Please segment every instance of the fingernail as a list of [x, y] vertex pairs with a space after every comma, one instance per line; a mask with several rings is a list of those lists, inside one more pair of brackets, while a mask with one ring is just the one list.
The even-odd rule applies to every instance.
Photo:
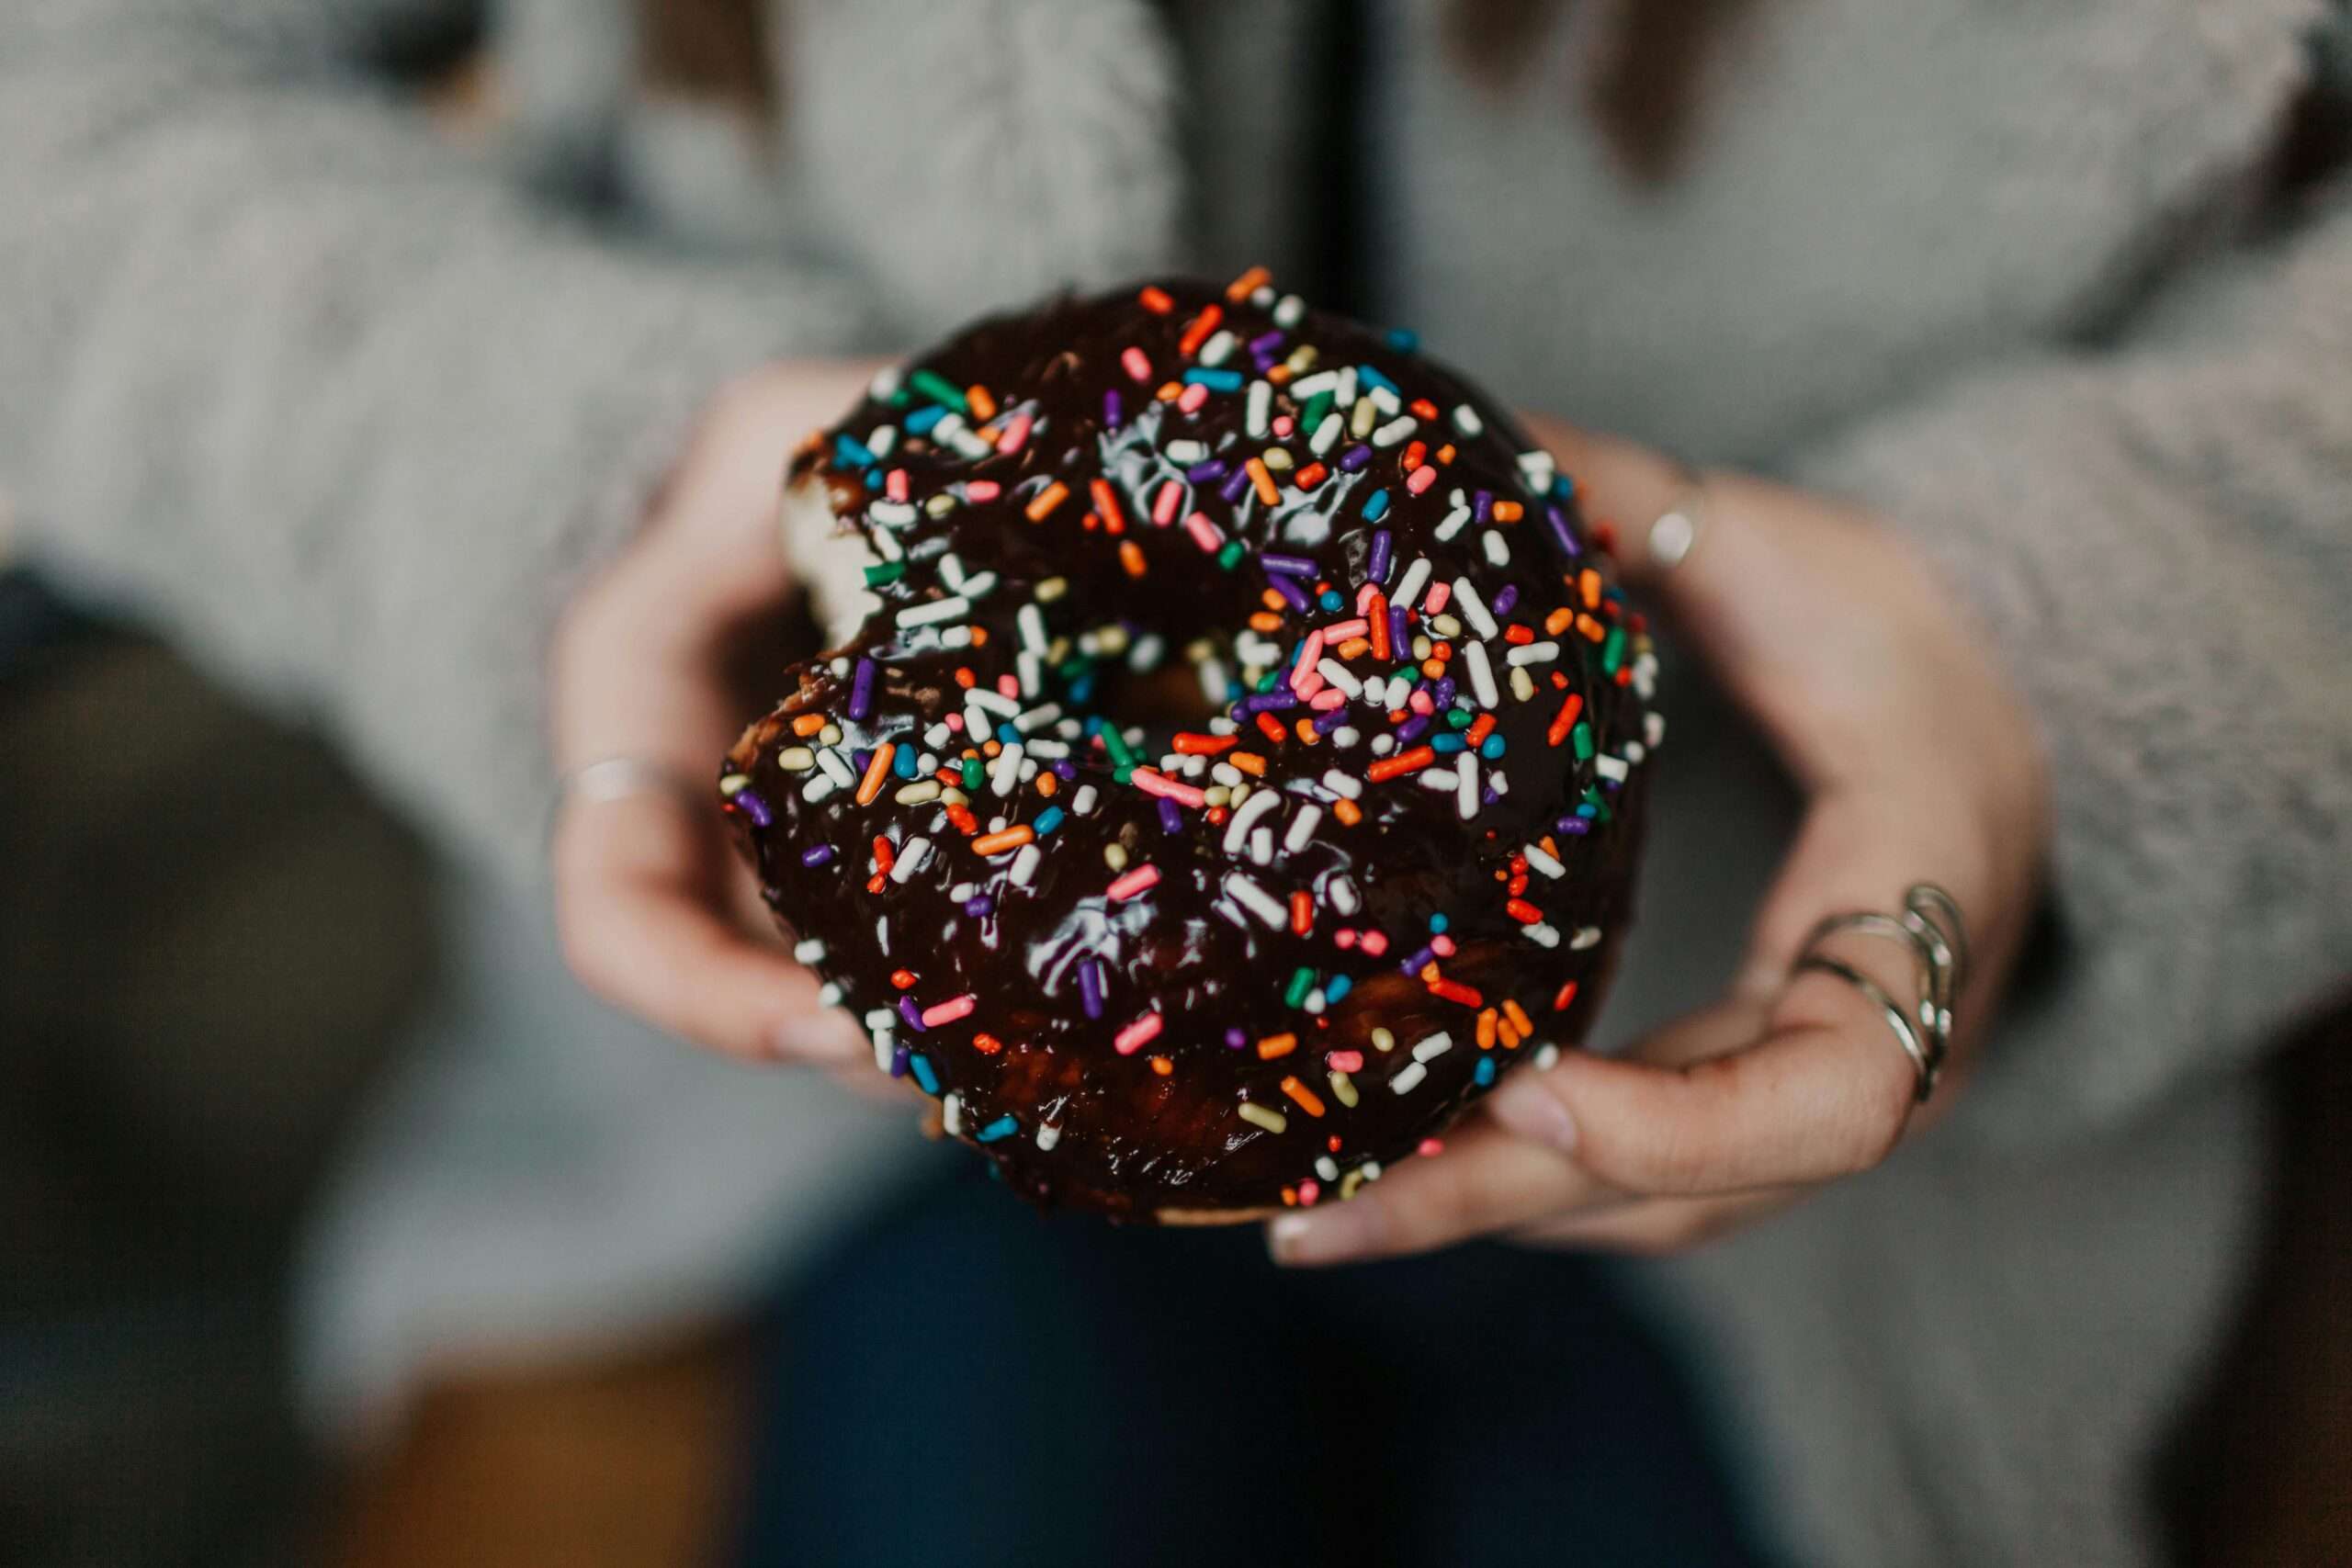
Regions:
[[1577, 1132], [1573, 1116], [1554, 1092], [1538, 1083], [1516, 1081], [1506, 1085], [1488, 1102], [1493, 1118], [1507, 1130], [1566, 1154], [1573, 1153], [1577, 1144]]
[[1286, 1267], [1315, 1267], [1345, 1261], [1373, 1251], [1380, 1224], [1377, 1204], [1360, 1199], [1324, 1208], [1286, 1213], [1272, 1220], [1268, 1226], [1268, 1246], [1275, 1263]]
[[788, 1019], [775, 1025], [769, 1033], [769, 1044], [776, 1055], [796, 1060], [830, 1062], [852, 1060], [864, 1054], [865, 1043], [855, 1021], [845, 1010], [829, 1010], [822, 1012]]

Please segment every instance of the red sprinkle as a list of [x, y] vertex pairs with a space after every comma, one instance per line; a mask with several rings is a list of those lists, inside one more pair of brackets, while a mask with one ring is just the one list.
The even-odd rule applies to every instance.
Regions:
[[1436, 754], [1430, 746], [1424, 744], [1372, 762], [1365, 773], [1368, 782], [1380, 783], [1421, 770], [1433, 762]]

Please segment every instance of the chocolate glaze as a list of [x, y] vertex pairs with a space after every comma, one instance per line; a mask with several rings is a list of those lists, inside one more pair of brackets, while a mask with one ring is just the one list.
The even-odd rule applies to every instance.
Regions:
[[[951, 1124], [1024, 1194], [1132, 1218], [1338, 1197], [1445, 1127], [1498, 1068], [1585, 1035], [1625, 931], [1642, 818], [1647, 637], [1614, 587], [1568, 492], [1519, 462], [1532, 445], [1505, 412], [1399, 337], [1313, 310], [1276, 325], [1272, 291], [1172, 282], [984, 320], [918, 359], [794, 459], [793, 480], [825, 485], [837, 515], [906, 563], [847, 647], [786, 671], [795, 689], [729, 752], [721, 786], [775, 912], [788, 929], [825, 943], [815, 966], [881, 1034], [893, 1066], [956, 1103]], [[1503, 632], [1486, 639], [1501, 698], [1492, 714], [1508, 794], [1487, 788], [1473, 819], [1415, 774], [1362, 785], [1358, 823], [1344, 826], [1328, 770], [1362, 779], [1387, 715], [1358, 701], [1341, 710], [1363, 738], [1350, 750], [1298, 738], [1305, 703], [1278, 711], [1279, 744], [1228, 699], [1183, 717], [1143, 717], [1165, 694], [1108, 650], [1078, 652], [1081, 634], [1118, 627], [1132, 652], [1156, 636], [1176, 667], [1204, 638], [1231, 672], [1235, 636], [1275, 603], [1284, 653], [1312, 628], [1352, 619], [1376, 554], [1387, 591], [1423, 556], [1433, 584], [1463, 578], [1560, 657], [1531, 667], [1532, 698], [1514, 698]], [[823, 715], [854, 773], [887, 741], [960, 769], [967, 737], [926, 745], [923, 731], [967, 710], [959, 669], [986, 691], [1019, 671], [1016, 612], [1054, 579], [1068, 586], [1037, 604], [1059, 660], [1018, 704], [1148, 728], [1136, 757], [1156, 771], [1176, 729], [1204, 732], [1212, 711], [1240, 716], [1238, 750], [1263, 757], [1273, 863], [1226, 852], [1223, 813], [1163, 809], [1088, 732], [1076, 735], [1057, 793], [972, 787], [963, 827], [942, 801], [899, 805], [895, 772], [868, 803], [783, 759], [820, 739], [793, 733], [797, 717]], [[1311, 490], [1291, 482], [1315, 458], [1306, 430], [1250, 435], [1247, 387], [1307, 344], [1318, 357], [1285, 383], [1351, 367], [1363, 397], [1385, 379], [1417, 428], [1393, 441], [1340, 435]], [[1197, 441], [1231, 468], [1275, 446], [1294, 456], [1273, 506], [1167, 449]], [[983, 856], [971, 844], [998, 820], [1031, 825], [1058, 807], [1028, 883], [1013, 885], [1014, 853]], [[995, 585], [946, 625], [900, 626], [897, 614], [948, 596], [951, 552], [965, 581], [992, 572]], [[1278, 901], [1310, 895], [1312, 930], [1272, 926], [1230, 891], [1237, 870]], [[1341, 607], [1293, 610], [1264, 564], [1267, 554], [1313, 563], [1294, 588], [1337, 590]], [[1534, 1024], [1533, 1039], [1480, 1048], [1478, 1014], [1510, 998]], [[876, 838], [933, 849], [904, 881], [876, 874]], [[1579, 695], [1596, 756], [1549, 737], [1568, 691]], [[1111, 845], [1159, 881], [1124, 902], [1109, 897]], [[1190, 413], [1159, 390], [1204, 366], [1219, 385]], [[1566, 874], [1532, 876], [1513, 855], [1549, 834]], [[1473, 716], [1484, 717], [1466, 677], [1466, 626], [1445, 669]], [[1415, 1044], [1442, 1030], [1453, 1040], [1406, 1093]], [[1296, 810], [1312, 801], [1323, 815], [1301, 849], [1282, 848]], [[1557, 941], [1543, 946], [1505, 904], [1516, 888]], [[978, 387], [987, 393], [922, 435], [932, 405]], [[1203, 548], [1193, 513], [1242, 547], [1234, 561]], [[1347, 661], [1357, 675], [1409, 665], [1408, 647]], [[1114, 1039], [1154, 1010], [1160, 1032], [1129, 1055]], [[968, 995], [969, 1015], [924, 1029], [921, 1010]], [[1414, 441], [1436, 482], [1410, 494], [1403, 464]], [[1328, 1057], [1359, 1052], [1348, 1106]], [[1266, 418], [1299, 418], [1304, 402], [1275, 387]], [[1434, 917], [1456, 951], [1422, 967]], [[1476, 1008], [1431, 988], [1429, 974], [1482, 993]], [[1151, 520], [1167, 483], [1183, 487], [1170, 525]], [[1476, 517], [1441, 541], [1456, 491]], [[1340, 930], [1385, 936], [1381, 953], [1334, 940]], [[1055, 480], [1069, 493], [1037, 521], [1027, 513]], [[981, 646], [942, 646], [956, 625], [980, 629]], [[1242, 1116], [1245, 1102], [1280, 1114], [1280, 1133]], [[1564, 605], [1601, 640], [1544, 619]], [[853, 697], [863, 660], [873, 660], [869, 706]], [[1493, 564], [1481, 536], [1501, 534], [1509, 564]], [[1094, 479], [1108, 480], [1115, 519], [1094, 504]], [[887, 426], [896, 446], [876, 462], [866, 446]], [[904, 472], [904, 510], [887, 499], [891, 470]], [[1257, 1043], [1286, 1034], [1296, 1047], [1269, 1058]], [[1297, 1005], [1302, 967], [1323, 1011]], [[1374, 491], [1387, 491], [1386, 514], [1365, 521]], [[1632, 759], [1627, 777], [1603, 777], [1604, 761]], [[973, 480], [1001, 487], [994, 500], [969, 499]], [[1004, 438], [1027, 415], [1025, 445]]]

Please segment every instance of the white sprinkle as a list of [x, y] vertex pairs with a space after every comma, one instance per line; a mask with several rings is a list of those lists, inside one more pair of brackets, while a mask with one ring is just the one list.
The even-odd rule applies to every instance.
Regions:
[[1406, 569], [1390, 598], [1393, 604], [1407, 606], [1412, 605], [1421, 589], [1430, 580], [1431, 570], [1430, 561], [1424, 557], [1416, 557]]
[[876, 500], [868, 506], [869, 519], [877, 524], [888, 525], [910, 525], [916, 521], [918, 513], [912, 504]]
[[1457, 577], [1453, 583], [1453, 603], [1460, 607], [1464, 615], [1483, 638], [1498, 636], [1499, 627], [1475, 587], [1466, 577]]
[[1352, 916], [1361, 907], [1360, 897], [1351, 881], [1343, 875], [1332, 879], [1325, 893], [1335, 909], [1343, 916]]
[[1653, 750], [1661, 744], [1666, 728], [1666, 722], [1663, 715], [1653, 712], [1645, 716], [1645, 742]]
[[1287, 329], [1295, 325], [1303, 317], [1305, 307], [1303, 299], [1295, 294], [1283, 296], [1273, 310], [1272, 320], [1277, 326]]
[[1477, 770], [1475, 751], [1466, 750], [1459, 754], [1457, 767], [1457, 808], [1459, 817], [1465, 821], [1474, 819], [1479, 809], [1480, 802], [1477, 782]]
[[1337, 443], [1344, 428], [1344, 417], [1336, 411], [1326, 414], [1311, 436], [1309, 442], [1310, 450], [1317, 457], [1327, 455]]
[[990, 765], [989, 777], [991, 792], [997, 798], [1004, 798], [1010, 795], [1019, 781], [1021, 767], [1026, 750], [1022, 744], [1015, 742], [1005, 746]]
[[951, 551], [940, 557], [939, 563], [940, 575], [951, 591], [961, 592], [965, 587], [967, 574], [959, 557]]
[[1411, 1047], [1411, 1055], [1416, 1062], [1426, 1063], [1444, 1054], [1453, 1047], [1450, 1032], [1442, 1031], [1425, 1037]]
[[869, 384], [869, 397], [874, 400], [886, 402], [897, 393], [902, 384], [902, 367], [894, 364], [883, 367], [876, 373]]
[[965, 699], [967, 706], [979, 708], [1001, 716], [1012, 718], [1023, 711], [1018, 701], [989, 688], [976, 685], [965, 690]]
[[1384, 386], [1375, 386], [1366, 395], [1384, 414], [1396, 415], [1402, 407], [1397, 392]]
[[1042, 689], [1043, 660], [1038, 653], [1024, 649], [1016, 653], [1016, 668], [1018, 683], [1024, 695], [1034, 696]]
[[1546, 922], [1537, 922], [1521, 928], [1523, 935], [1547, 948], [1556, 947], [1559, 941], [1559, 934], [1556, 930]]
[[1599, 943], [1602, 937], [1602, 930], [1595, 925], [1577, 929], [1571, 939], [1570, 945], [1572, 951], [1584, 951]]
[[1465, 505], [1457, 505], [1433, 530], [1434, 536], [1442, 542], [1453, 539], [1470, 520], [1472, 515], [1471, 509]]
[[951, 595], [942, 599], [899, 611], [895, 618], [897, 624], [903, 626], [929, 625], [956, 620], [969, 614], [971, 607], [969, 601], [961, 595]]
[[1358, 371], [1353, 366], [1343, 367], [1334, 390], [1336, 403], [1342, 408], [1351, 408], [1357, 400], [1358, 384]]
[[960, 1093], [951, 1091], [943, 1098], [941, 1104], [943, 1131], [949, 1136], [959, 1135], [962, 1130], [961, 1105]]
[[1317, 670], [1329, 684], [1337, 688], [1351, 700], [1361, 698], [1363, 689], [1363, 682], [1335, 659], [1326, 657], [1317, 661]]
[[1248, 840], [1249, 831], [1261, 817], [1279, 807], [1280, 797], [1275, 792], [1269, 790], [1255, 793], [1228, 818], [1223, 840], [1223, 851], [1229, 855], [1239, 853]]
[[927, 838], [918, 836], [910, 839], [899, 852], [890, 872], [892, 882], [904, 885], [928, 862], [933, 846]]
[[1236, 901], [1269, 926], [1280, 930], [1288, 924], [1288, 912], [1285, 907], [1246, 875], [1237, 873], [1228, 874], [1225, 880], [1225, 888]]
[[826, 950], [823, 940], [815, 938], [808, 938], [797, 942], [792, 952], [796, 962], [805, 964], [816, 964], [824, 958]]
[[887, 1073], [892, 1065], [895, 1050], [894, 1036], [888, 1029], [873, 1026], [869, 1014], [869, 1032], [876, 1066]]
[[1261, 825], [1252, 831], [1250, 840], [1250, 857], [1254, 863], [1261, 867], [1272, 864], [1274, 853], [1274, 842], [1271, 828]]
[[1051, 1124], [1040, 1124], [1035, 1136], [1035, 1145], [1040, 1151], [1051, 1151], [1057, 1145], [1061, 1134], [1061, 1127]]
[[1188, 466], [1200, 462], [1209, 456], [1209, 448], [1204, 442], [1189, 439], [1175, 439], [1166, 443], [1164, 448], [1166, 455], [1172, 462]]
[[1373, 434], [1372, 444], [1376, 447], [1384, 448], [1395, 446], [1411, 434], [1419, 422], [1410, 415], [1402, 415], [1378, 427]]
[[1602, 753], [1594, 759], [1594, 766], [1600, 777], [1615, 782], [1622, 782], [1630, 774], [1630, 769], [1623, 760]]
[[1334, 748], [1342, 750], [1352, 749], [1361, 739], [1360, 731], [1351, 725], [1342, 725], [1332, 731], [1329, 739]]
[[1533, 1066], [1539, 1071], [1547, 1071], [1557, 1065], [1560, 1058], [1560, 1047], [1555, 1043], [1547, 1042], [1538, 1048], [1532, 1059]]
[[1218, 331], [1203, 344], [1197, 355], [1198, 363], [1206, 367], [1217, 367], [1229, 355], [1237, 341], [1230, 331]]
[[924, 731], [922, 739], [925, 747], [934, 750], [945, 747], [954, 738], [955, 732], [948, 728], [944, 722], [935, 722]]
[[1261, 378], [1250, 382], [1246, 396], [1245, 431], [1252, 439], [1260, 439], [1267, 435], [1269, 425], [1268, 418], [1272, 389], [1271, 383]]
[[1530, 843], [1522, 846], [1522, 852], [1531, 867], [1550, 879], [1559, 879], [1565, 876], [1566, 869], [1563, 863], [1536, 844]]
[[1348, 799], [1354, 799], [1361, 796], [1363, 786], [1361, 779], [1336, 769], [1326, 771], [1320, 782], [1336, 795]]
[[998, 583], [997, 574], [992, 571], [983, 570], [969, 577], [960, 589], [964, 596], [970, 600], [977, 600], [987, 596]]
[[1338, 1165], [1328, 1154], [1317, 1157], [1314, 1167], [1321, 1179], [1328, 1182], [1338, 1180], [1340, 1174]]
[[828, 1009], [840, 1006], [843, 998], [843, 993], [839, 982], [828, 982], [820, 987], [818, 997], [820, 1007]]
[[816, 753], [817, 762], [837, 786], [847, 787], [854, 784], [856, 778], [848, 761], [837, 750], [829, 747]]
[[1393, 1093], [1400, 1095], [1409, 1092], [1419, 1085], [1427, 1077], [1427, 1068], [1418, 1061], [1407, 1064], [1388, 1083]]
[[903, 558], [903, 550], [893, 535], [885, 531], [870, 536], [874, 548], [887, 560], [897, 560]]
[[1018, 886], [1026, 886], [1034, 877], [1042, 861], [1042, 853], [1035, 843], [1032, 842], [1022, 847], [1015, 856], [1011, 874], [1012, 884]]
[[820, 772], [811, 774], [802, 790], [802, 796], [804, 800], [812, 804], [821, 802], [839, 787], [829, 775]]
[[1049, 702], [1018, 714], [1013, 720], [1015, 729], [1024, 735], [1053, 723], [1062, 716], [1060, 704]]
[[1334, 389], [1340, 385], [1340, 376], [1338, 370], [1326, 370], [1295, 380], [1291, 386], [1292, 395], [1302, 401], [1309, 400], [1327, 389]]
[[1084, 816], [1091, 813], [1098, 798], [1096, 787], [1091, 784], [1080, 786], [1073, 795], [1069, 807], [1072, 815]]
[[1552, 639], [1510, 647], [1506, 653], [1507, 664], [1516, 667], [1554, 661], [1559, 657], [1559, 644]]
[[1473, 690], [1478, 703], [1484, 707], [1490, 709], [1499, 706], [1500, 697], [1485, 644], [1479, 640], [1463, 644], [1464, 656], [1468, 668]]
[[1485, 555], [1489, 563], [1497, 567], [1508, 566], [1510, 558], [1509, 547], [1503, 536], [1498, 530], [1489, 529], [1482, 536], [1482, 545]]
[[1289, 852], [1295, 852], [1303, 849], [1312, 838], [1322, 813], [1322, 807], [1310, 802], [1302, 806], [1292, 820], [1283, 839], [1283, 849]]
[[1476, 437], [1483, 432], [1483, 423], [1474, 408], [1468, 402], [1456, 406], [1453, 412], [1453, 418], [1456, 430], [1465, 437]]

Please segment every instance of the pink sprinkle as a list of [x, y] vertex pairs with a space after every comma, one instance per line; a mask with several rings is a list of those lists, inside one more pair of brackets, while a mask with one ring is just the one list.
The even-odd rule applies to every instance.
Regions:
[[1317, 692], [1308, 700], [1310, 707], [1317, 711], [1326, 711], [1344, 705], [1348, 700], [1344, 693], [1333, 686]]
[[1319, 1183], [1310, 1179], [1302, 1181], [1297, 1189], [1300, 1206], [1312, 1206], [1317, 1201], [1320, 1191]]
[[1426, 716], [1431, 714], [1434, 710], [1433, 701], [1426, 691], [1417, 689], [1408, 695], [1408, 705], [1413, 712]]
[[1437, 476], [1437, 470], [1434, 465], [1425, 464], [1408, 475], [1406, 480], [1406, 487], [1409, 494], [1418, 496], [1427, 491], [1434, 482]]
[[1286, 439], [1295, 430], [1295, 423], [1291, 416], [1286, 414], [1278, 416], [1272, 422], [1272, 432], [1276, 439]]
[[907, 474], [902, 468], [891, 469], [886, 479], [886, 495], [893, 502], [903, 502], [908, 499], [909, 488]]
[[1186, 385], [1177, 400], [1177, 407], [1185, 413], [1196, 412], [1205, 402], [1209, 396], [1209, 389], [1205, 384], [1195, 382]]
[[924, 1010], [920, 1016], [925, 1029], [935, 1028], [968, 1016], [976, 1010], [976, 998], [971, 994], [965, 994]]
[[1167, 527], [1171, 524], [1184, 495], [1184, 486], [1180, 482], [1172, 479], [1164, 483], [1156, 496], [1152, 513], [1152, 520], [1156, 526]]
[[1215, 553], [1223, 544], [1223, 536], [1214, 524], [1203, 513], [1196, 512], [1185, 518], [1184, 525], [1197, 545], [1205, 552]]
[[1310, 697], [1326, 683], [1317, 669], [1324, 646], [1323, 632], [1317, 630], [1307, 633], [1304, 649], [1291, 673], [1289, 682], [1295, 694], [1303, 699]]
[[1376, 931], [1367, 931], [1362, 934], [1361, 944], [1366, 953], [1378, 957], [1387, 950], [1388, 941], [1384, 932]]
[[1442, 957], [1451, 957], [1456, 953], [1456, 945], [1450, 936], [1441, 933], [1432, 936], [1430, 945], [1433, 953]]
[[1335, 1071], [1352, 1073], [1362, 1070], [1363, 1064], [1363, 1056], [1360, 1051], [1348, 1050], [1329, 1052], [1327, 1059], [1329, 1066]]
[[1359, 935], [1352, 928], [1342, 928], [1334, 932], [1334, 940], [1337, 945], [1343, 950], [1351, 949], [1355, 945]]
[[1335, 623], [1321, 629], [1327, 644], [1340, 642], [1353, 637], [1364, 635], [1368, 629], [1368, 623], [1361, 617]]
[[1001, 695], [1010, 699], [1016, 698], [1021, 694], [1017, 677], [1009, 671], [999, 675], [996, 682], [997, 689]]
[[1204, 792], [1198, 788], [1167, 777], [1153, 770], [1138, 767], [1131, 774], [1131, 783], [1147, 793], [1175, 800], [1182, 806], [1197, 808], [1204, 804]]
[[1369, 581], [1359, 586], [1356, 595], [1355, 604], [1359, 616], [1370, 614], [1372, 597], [1379, 592], [1379, 585]]
[[1148, 381], [1151, 375], [1150, 362], [1139, 347], [1131, 345], [1125, 349], [1121, 356], [1121, 363], [1131, 378], [1137, 382]]
[[1160, 875], [1155, 865], [1146, 864], [1129, 871], [1116, 878], [1108, 886], [1107, 894], [1114, 901], [1122, 901], [1137, 896], [1159, 883]]
[[1437, 581], [1432, 584], [1424, 598], [1422, 608], [1425, 614], [1434, 615], [1442, 611], [1451, 596], [1451, 585], [1443, 581]]
[[997, 443], [996, 449], [1000, 455], [1010, 455], [1019, 452], [1025, 443], [1032, 429], [1034, 416], [1024, 410], [1008, 422]]
[[951, 731], [959, 732], [965, 728], [961, 712], [951, 712], [942, 720]]
[[1154, 1011], [1144, 1014], [1120, 1031], [1114, 1039], [1114, 1049], [1123, 1055], [1131, 1055], [1159, 1035], [1164, 1026], [1160, 1013]]
[[1423, 1139], [1417, 1147], [1416, 1152], [1424, 1157], [1433, 1156], [1442, 1152], [1443, 1145], [1440, 1139], [1433, 1137]]

